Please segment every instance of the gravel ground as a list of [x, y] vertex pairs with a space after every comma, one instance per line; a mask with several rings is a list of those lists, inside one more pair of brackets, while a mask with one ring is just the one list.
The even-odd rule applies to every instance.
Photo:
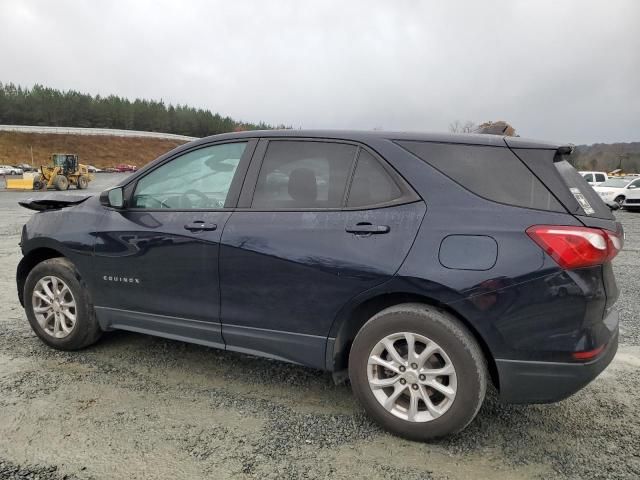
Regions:
[[[108, 332], [97, 345], [81, 352], [65, 353], [46, 348], [32, 333], [15, 295], [14, 274], [19, 257], [19, 231], [31, 212], [16, 206], [17, 200], [33, 194], [0, 191], [0, 328], [0, 478], [20, 479], [157, 478], [361, 478], [443, 479], [466, 478], [518, 479], [523, 478], [640, 478], [640, 279], [640, 214], [616, 213], [628, 233], [625, 247], [614, 263], [622, 294], [619, 305], [622, 314], [621, 347], [613, 363], [598, 379], [576, 395], [558, 404], [539, 406], [513, 406], [501, 404], [491, 392], [475, 422], [460, 435], [426, 445], [402, 440], [383, 432], [365, 416], [346, 386], [335, 386], [329, 374], [297, 366], [126, 332]], [[97, 191], [118, 180], [118, 175], [99, 175], [90, 189]]]

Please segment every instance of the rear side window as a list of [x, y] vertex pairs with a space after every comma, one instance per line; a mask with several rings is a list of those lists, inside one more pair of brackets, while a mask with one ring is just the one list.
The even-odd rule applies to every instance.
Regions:
[[507, 148], [499, 147], [457, 145], [410, 141], [403, 141], [398, 144], [437, 169], [470, 191], [486, 199], [505, 204], [528, 208], [562, 212], [567, 212], [539, 179]]
[[588, 182], [592, 182], [594, 181], [593, 176], [593, 174], [586, 174], [582, 176]]
[[285, 209], [342, 208], [346, 187], [357, 150], [356, 146], [339, 143], [311, 141], [276, 141], [269, 142], [258, 178], [251, 208], [268, 210], [273, 209]]
[[362, 149], [359, 154], [356, 168], [350, 189], [347, 203], [347, 207], [357, 207], [372, 206], [391, 202], [402, 197], [403, 193], [399, 187], [390, 176], [382, 165], [366, 150]]

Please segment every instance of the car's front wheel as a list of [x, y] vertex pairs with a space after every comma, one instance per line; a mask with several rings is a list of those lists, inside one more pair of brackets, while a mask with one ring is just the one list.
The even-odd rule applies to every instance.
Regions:
[[75, 350], [83, 348], [96, 342], [102, 333], [96, 318], [94, 310], [86, 287], [81, 284], [80, 276], [71, 262], [65, 258], [53, 258], [44, 261], [35, 266], [27, 277], [24, 288], [24, 300], [25, 310], [31, 327], [44, 343], [52, 347], [63, 350]]
[[349, 375], [354, 393], [370, 415], [386, 429], [400, 436], [414, 440], [428, 440], [461, 431], [474, 419], [484, 400], [487, 382], [487, 369], [483, 353], [473, 337], [459, 320], [431, 306], [420, 304], [404, 304], [385, 309], [370, 319], [358, 333], [351, 348], [349, 360]]

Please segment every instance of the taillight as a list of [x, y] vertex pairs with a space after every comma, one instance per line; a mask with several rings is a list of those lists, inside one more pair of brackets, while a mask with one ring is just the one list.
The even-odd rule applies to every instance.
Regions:
[[589, 360], [595, 357], [601, 353], [604, 349], [606, 345], [603, 345], [595, 349], [588, 351], [584, 351], [574, 352], [572, 355], [574, 359], [579, 360]]
[[526, 230], [527, 234], [548, 254], [562, 267], [566, 269], [572, 269], [602, 264], [613, 259], [622, 248], [622, 239], [620, 234], [606, 230], [594, 228], [544, 225], [535, 225]]

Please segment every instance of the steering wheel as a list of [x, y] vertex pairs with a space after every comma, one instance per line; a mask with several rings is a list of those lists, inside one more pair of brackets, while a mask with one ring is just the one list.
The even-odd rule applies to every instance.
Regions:
[[[145, 200], [146, 201], [152, 201], [159, 205], [159, 208], [163, 209], [168, 208], [172, 208], [164, 202], [166, 202], [166, 200], [160, 200], [152, 196], [147, 196]], [[145, 208], [156, 208], [146, 205], [145, 205]]]
[[200, 198], [201, 201], [199, 207], [202, 208], [211, 208], [211, 200], [208, 196], [201, 192], [197, 190], [193, 189], [189, 189], [182, 194], [182, 199], [181, 204], [187, 204], [191, 203], [188, 196], [192, 194]]

